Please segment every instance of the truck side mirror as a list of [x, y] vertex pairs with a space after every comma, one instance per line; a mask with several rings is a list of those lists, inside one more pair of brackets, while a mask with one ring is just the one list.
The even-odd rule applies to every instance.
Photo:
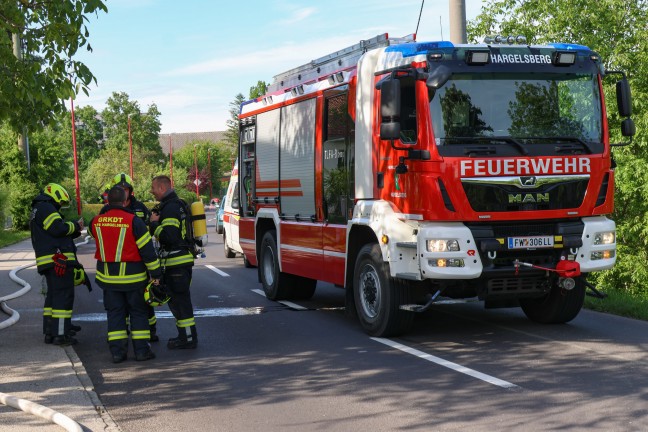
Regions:
[[449, 80], [452, 75], [452, 71], [447, 67], [443, 65], [440, 65], [430, 72], [426, 81], [427, 87], [431, 89], [436, 90], [440, 88]]
[[400, 80], [392, 78], [384, 81], [380, 84], [381, 98], [381, 113], [380, 138], [384, 140], [395, 140], [400, 138], [400, 131], [401, 101]]
[[636, 128], [634, 122], [631, 118], [627, 118], [621, 122], [621, 129], [622, 135], [627, 137], [634, 136], [636, 132]]
[[624, 78], [616, 83], [616, 88], [617, 104], [619, 113], [621, 117], [630, 117], [632, 114], [632, 101], [630, 88], [627, 79]]

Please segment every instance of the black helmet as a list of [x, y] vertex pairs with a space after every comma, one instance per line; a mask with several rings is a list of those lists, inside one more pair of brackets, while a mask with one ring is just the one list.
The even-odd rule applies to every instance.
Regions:
[[167, 303], [171, 299], [166, 292], [163, 285], [154, 285], [151, 281], [146, 287], [144, 293], [144, 299], [147, 305], [155, 307], [163, 305]]

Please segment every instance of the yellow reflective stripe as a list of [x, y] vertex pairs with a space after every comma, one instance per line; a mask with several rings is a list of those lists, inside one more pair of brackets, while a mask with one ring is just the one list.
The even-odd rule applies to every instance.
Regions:
[[97, 238], [97, 242], [99, 246], [99, 249], [101, 261], [106, 261], [106, 260], [103, 243], [103, 239], [101, 229], [100, 227], [96, 227]]
[[76, 229], [76, 228], [73, 222], [65, 222], [67, 223], [69, 227], [67, 235], [73, 234]]
[[145, 263], [146, 266], [149, 271], [152, 271], [157, 269], [160, 268], [160, 264], [159, 260], [155, 260], [155, 261], [149, 263]]
[[58, 213], [51, 213], [43, 222], [43, 226], [45, 230], [49, 229], [53, 222], [58, 219], [62, 219], [61, 215]]
[[195, 318], [193, 317], [190, 318], [181, 320], [177, 320], [176, 322], [176, 326], [182, 328], [190, 327], [191, 326], [195, 326]]
[[62, 318], [71, 318], [72, 316], [72, 310], [60, 310], [52, 309], [52, 318], [57, 318], [55, 319]]
[[116, 331], [108, 332], [108, 341], [119, 340], [128, 338], [128, 335], [126, 330], [118, 330], [120, 331]]
[[180, 228], [180, 222], [178, 219], [172, 218], [166, 218], [161, 222], [161, 226], [172, 226], [178, 228]]
[[163, 228], [161, 225], [159, 226], [155, 229], [154, 234], [156, 237], [160, 237], [159, 236]]
[[189, 254], [184, 255], [171, 258], [162, 258], [163, 264], [163, 265], [167, 266], [171, 266], [183, 264], [188, 263], [193, 263], [194, 261], [193, 255]]
[[125, 276], [126, 274], [126, 262], [122, 262], [120, 263], [119, 276]]
[[150, 241], [151, 241], [151, 237], [149, 233], [147, 232], [145, 232], [136, 242], [138, 248], [140, 249]]
[[144, 281], [148, 280], [146, 272], [126, 276], [122, 275], [115, 276], [103, 273], [97, 271], [96, 275], [96, 279], [102, 282], [114, 284], [128, 284]]
[[135, 340], [146, 339], [146, 340], [150, 339], [150, 330], [132, 330], [131, 332], [131, 336], [133, 340]]
[[52, 317], [52, 308], [43, 308], [43, 316], [47, 317], [48, 316]]
[[[36, 257], [36, 261], [38, 267], [39, 266], [53, 262], [53, 255], [48, 255], [44, 256]], [[75, 254], [71, 252], [67, 252], [63, 254], [68, 260], [76, 260]]]
[[155, 315], [154, 316], [148, 319], [148, 322], [150, 326], [155, 325], [157, 323], [157, 319]]
[[117, 246], [115, 258], [115, 262], [117, 262], [121, 261], [121, 257], [123, 250], [124, 241], [126, 233], [126, 228], [121, 227], [123, 228], [120, 228], [120, 232], [118, 241]]

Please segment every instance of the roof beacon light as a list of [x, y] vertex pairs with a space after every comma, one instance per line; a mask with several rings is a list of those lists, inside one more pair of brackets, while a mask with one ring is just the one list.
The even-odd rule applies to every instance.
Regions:
[[486, 65], [489, 61], [489, 57], [490, 51], [483, 51], [469, 50], [466, 54], [466, 63], [470, 65]]
[[525, 36], [522, 35], [518, 35], [516, 38], [516, 42], [519, 44], [526, 44], [527, 40]]
[[554, 54], [552, 63], [556, 66], [570, 66], [574, 64], [576, 60], [576, 52], [570, 52], [558, 51]]

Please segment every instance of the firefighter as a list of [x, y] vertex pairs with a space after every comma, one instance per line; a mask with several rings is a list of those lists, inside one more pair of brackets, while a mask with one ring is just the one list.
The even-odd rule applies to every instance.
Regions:
[[169, 307], [176, 320], [176, 325], [178, 333], [177, 337], [169, 339], [167, 346], [170, 349], [192, 349], [197, 347], [197, 334], [190, 293], [190, 287], [194, 257], [189, 248], [189, 240], [187, 234], [187, 223], [191, 223], [189, 217], [187, 204], [179, 198], [172, 187], [168, 176], [158, 176], [153, 179], [151, 187], [151, 194], [159, 201], [159, 205], [153, 210], [150, 220], [150, 231], [158, 240], [160, 247], [160, 258], [163, 269], [163, 280], [170, 296]]
[[126, 321], [127, 313], [130, 314], [131, 335], [136, 361], [143, 361], [155, 358], [149, 343], [150, 335], [144, 291], [150, 278], [157, 285], [162, 275], [159, 261], [153, 246], [150, 234], [144, 222], [126, 207], [128, 200], [128, 192], [119, 186], [114, 186], [108, 193], [109, 204], [107, 211], [95, 217], [90, 224], [90, 232], [97, 242], [97, 250], [94, 256], [97, 260], [96, 281], [104, 291], [104, 306], [107, 312], [108, 330], [108, 340], [113, 362], [120, 363], [127, 359], [128, 337]]
[[[131, 177], [124, 173], [119, 173], [113, 178], [110, 187], [115, 186], [120, 186], [128, 192], [127, 202], [125, 207], [131, 211], [137, 216], [144, 221], [148, 228], [151, 211], [144, 204], [136, 199], [134, 195], [134, 184]], [[157, 320], [154, 308], [151, 306], [147, 305], [148, 319], [151, 335], [150, 342], [155, 342], [159, 341], [159, 337], [157, 335]], [[104, 206], [100, 212], [100, 215], [104, 213], [108, 206]]]
[[73, 240], [80, 235], [84, 227], [82, 218], [77, 221], [64, 221], [59, 209], [68, 207], [70, 202], [69, 194], [61, 185], [50, 182], [32, 202], [32, 210], [30, 216], [30, 226], [32, 243], [35, 253], [38, 273], [45, 276], [47, 287], [47, 292], [44, 305], [43, 320], [43, 331], [45, 335], [44, 342], [62, 346], [76, 344], [77, 340], [73, 336], [81, 327], [71, 325], [71, 320], [74, 298], [74, 269], [80, 267], [76, 255], [76, 247]]

